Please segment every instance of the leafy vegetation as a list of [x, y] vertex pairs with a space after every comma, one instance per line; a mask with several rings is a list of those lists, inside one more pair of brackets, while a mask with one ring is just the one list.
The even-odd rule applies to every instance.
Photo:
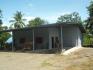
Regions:
[[59, 17], [57, 21], [58, 23], [67, 22], [71, 22], [78, 23], [82, 23], [81, 16], [80, 18], [79, 13], [75, 12], [74, 12], [70, 14], [66, 14]]
[[13, 19], [15, 20], [10, 20], [11, 23], [14, 23], [9, 27], [12, 28], [23, 28], [25, 25], [24, 21], [27, 19], [23, 19], [23, 14], [19, 11], [17, 11], [14, 15]]
[[93, 1], [91, 1], [89, 6], [87, 7], [89, 15], [89, 16], [86, 21], [86, 31], [91, 34], [93, 35]]
[[90, 46], [92, 46], [93, 48], [93, 1], [91, 1], [89, 6], [87, 7], [89, 15], [90, 16], [86, 19], [88, 20], [85, 20], [85, 24], [86, 22], [85, 26], [86, 34], [83, 35], [83, 45]]
[[0, 9], [0, 28], [2, 24], [2, 11]]
[[[0, 47], [4, 47], [5, 43], [11, 36], [11, 34], [7, 32], [2, 33], [4, 32], [0, 32]], [[0, 30], [6, 30], [7, 28], [7, 26], [2, 26], [3, 22], [2, 21], [2, 11], [0, 9]]]
[[7, 40], [11, 37], [11, 33], [10, 35], [8, 32], [4, 32], [0, 34], [0, 48], [5, 47], [5, 44]]
[[34, 19], [29, 21], [29, 24], [26, 26], [30, 27], [37, 26], [45, 24], [45, 21], [38, 17], [37, 17]]
[[93, 45], [93, 36], [87, 35], [89, 34], [84, 33], [83, 36], [83, 46], [89, 46]]

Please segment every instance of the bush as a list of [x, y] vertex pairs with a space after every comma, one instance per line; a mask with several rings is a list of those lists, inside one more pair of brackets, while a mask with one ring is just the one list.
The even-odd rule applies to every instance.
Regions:
[[83, 34], [83, 46], [86, 47], [93, 47], [93, 36], [92, 36], [88, 34]]

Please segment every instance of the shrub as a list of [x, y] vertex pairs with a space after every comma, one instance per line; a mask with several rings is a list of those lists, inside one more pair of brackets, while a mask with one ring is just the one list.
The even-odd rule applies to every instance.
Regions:
[[88, 47], [89, 47], [93, 46], [93, 36], [88, 34], [83, 34], [83, 46]]

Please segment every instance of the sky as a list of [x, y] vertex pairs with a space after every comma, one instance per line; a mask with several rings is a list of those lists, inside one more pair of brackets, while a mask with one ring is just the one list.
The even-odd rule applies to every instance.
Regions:
[[1, 9], [3, 14], [3, 18], [2, 18], [3, 20], [3, 24], [8, 26], [12, 24], [8, 22], [12, 19], [13, 19], [13, 17], [16, 12], [16, 11], [20, 11], [24, 14], [24, 18], [28, 20], [26, 21], [28, 21], [35, 18], [35, 17], [39, 17], [45, 20], [51, 22], [49, 23], [53, 23], [56, 22], [58, 17], [62, 15], [67, 14], [74, 12], [78, 12], [82, 19], [83, 20], [85, 20], [88, 16], [88, 12], [86, 7], [89, 5], [90, 1], [91, 0], [0, 0], [0, 9]]

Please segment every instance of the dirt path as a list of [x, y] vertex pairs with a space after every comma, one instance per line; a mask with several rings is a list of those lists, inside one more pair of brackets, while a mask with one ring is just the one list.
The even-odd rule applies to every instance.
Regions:
[[6, 52], [0, 52], [0, 70], [93, 70], [93, 49], [91, 48], [84, 48], [79, 51], [67, 56], [63, 56], [58, 54], [38, 54], [26, 53], [22, 53]]
[[53, 54], [38, 54], [24, 53], [10, 53], [4, 52], [0, 52], [0, 70], [39, 70], [40, 69], [40, 65], [41, 65], [43, 61], [49, 58], [53, 57]]

